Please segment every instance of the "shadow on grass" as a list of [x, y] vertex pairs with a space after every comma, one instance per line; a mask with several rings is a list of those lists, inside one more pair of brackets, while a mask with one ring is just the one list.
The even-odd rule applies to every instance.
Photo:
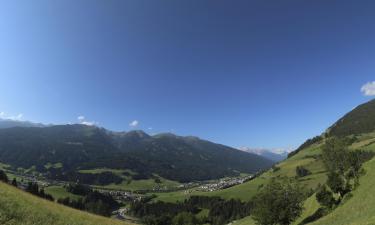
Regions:
[[307, 217], [297, 225], [302, 225], [310, 223], [315, 221], [321, 218], [326, 215], [328, 214], [327, 210], [323, 208], [320, 208], [318, 209], [311, 215]]

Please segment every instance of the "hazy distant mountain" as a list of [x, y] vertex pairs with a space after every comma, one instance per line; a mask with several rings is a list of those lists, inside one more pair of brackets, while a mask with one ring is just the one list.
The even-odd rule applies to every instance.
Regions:
[[0, 129], [6, 128], [17, 127], [44, 127], [46, 126], [40, 123], [35, 123], [27, 121], [22, 121], [6, 119], [1, 119], [0, 117]]
[[284, 160], [288, 155], [288, 151], [284, 150], [282, 150], [276, 151], [267, 149], [259, 148], [241, 147], [239, 149], [246, 152], [255, 154], [276, 162]]
[[[47, 173], [56, 178], [60, 178], [71, 172], [75, 172], [83, 168], [100, 168], [104, 167], [118, 169], [129, 169], [137, 173], [137, 179], [147, 178], [156, 174], [169, 179], [185, 182], [196, 180], [216, 179], [221, 177], [237, 175], [241, 172], [252, 173], [272, 166], [272, 161], [258, 155], [237, 150], [230, 147], [203, 140], [196, 137], [183, 137], [168, 133], [151, 136], [142, 131], [114, 132], [98, 127], [75, 124], [43, 127], [16, 127], [4, 129], [0, 129], [0, 160], [15, 167], [29, 168], [33, 166], [41, 172]], [[56, 164], [57, 162], [63, 165], [62, 169], [46, 168], [46, 164]]]

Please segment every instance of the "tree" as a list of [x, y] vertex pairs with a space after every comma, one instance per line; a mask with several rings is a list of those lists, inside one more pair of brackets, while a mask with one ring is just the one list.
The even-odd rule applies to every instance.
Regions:
[[316, 194], [316, 198], [319, 203], [323, 206], [330, 209], [335, 204], [335, 200], [331, 191], [327, 189], [326, 185], [323, 185]]
[[334, 193], [338, 193], [340, 196], [341, 199], [346, 193], [350, 192], [351, 188], [349, 182], [346, 182], [344, 177], [341, 175], [335, 172], [330, 172], [328, 175], [327, 184]]
[[325, 166], [329, 172], [333, 172], [337, 173], [341, 175], [344, 175], [345, 171], [350, 167], [350, 154], [349, 150], [347, 146], [347, 141], [343, 138], [331, 138], [326, 141], [326, 142], [322, 148], [322, 156]]
[[172, 219], [172, 224], [175, 225], [194, 225], [198, 224], [198, 221], [195, 216], [191, 213], [186, 212], [182, 212], [178, 214]]
[[0, 181], [6, 182], [7, 183], [9, 181], [8, 178], [6, 174], [3, 170], [0, 170]]
[[297, 166], [296, 169], [296, 173], [297, 177], [303, 177], [311, 174], [311, 172], [309, 170], [302, 166]]
[[11, 184], [16, 187], [18, 186], [16, 178], [13, 178], [12, 183]]
[[281, 178], [277, 179], [272, 179], [270, 183], [263, 188], [254, 200], [255, 207], [252, 213], [253, 217], [257, 224], [262, 225], [276, 225], [274, 224], [288, 225], [296, 219], [302, 213], [303, 207], [303, 202], [305, 198], [305, 194], [303, 189], [295, 180], [288, 178]]

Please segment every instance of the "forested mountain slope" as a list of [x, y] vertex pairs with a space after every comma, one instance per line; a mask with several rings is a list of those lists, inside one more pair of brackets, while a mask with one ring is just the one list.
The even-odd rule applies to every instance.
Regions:
[[[19, 168], [28, 169], [32, 168], [38, 172], [45, 174], [52, 179], [83, 180], [82, 175], [77, 174], [77, 170], [98, 168], [129, 169], [135, 173], [133, 179], [148, 179], [156, 174], [167, 179], [185, 182], [196, 180], [205, 180], [237, 175], [242, 172], [247, 173], [254, 173], [261, 169], [269, 168], [273, 162], [257, 155], [243, 152], [223, 145], [217, 144], [194, 137], [183, 137], [170, 134], [163, 134], [150, 136], [141, 131], [121, 132], [114, 132], [93, 126], [77, 125], [61, 125], [45, 127], [16, 127], [5, 129], [0, 129], [0, 162], [11, 165], [15, 171]], [[119, 180], [115, 174], [103, 174], [110, 182]]]

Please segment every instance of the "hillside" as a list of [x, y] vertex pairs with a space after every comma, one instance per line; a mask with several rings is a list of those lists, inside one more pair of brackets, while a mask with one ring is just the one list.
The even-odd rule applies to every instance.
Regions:
[[17, 225], [15, 224], [30, 225], [40, 224], [47, 225], [130, 225], [132, 224], [98, 216], [63, 206], [62, 205], [45, 200], [22, 191], [16, 188], [0, 182], [0, 224], [7, 225]]
[[[227, 189], [213, 192], [202, 192], [193, 188], [188, 192], [177, 192], [156, 194], [159, 196], [156, 200], [171, 202], [180, 201], [194, 195], [217, 196], [227, 199], [235, 198], [245, 201], [251, 200], [265, 184], [269, 182], [271, 178], [281, 176], [296, 177], [296, 166], [302, 166], [312, 173], [297, 180], [308, 189], [315, 190], [319, 184], [325, 184], [327, 177], [326, 172], [321, 158], [322, 148], [325, 141], [324, 134], [321, 137], [312, 139], [303, 144], [301, 148], [287, 159], [279, 163], [272, 169], [270, 169], [253, 180]], [[308, 198], [305, 202], [305, 208], [300, 218], [298, 218], [294, 225], [300, 224], [349, 225], [375, 224], [374, 210], [375, 200], [371, 194], [374, 186], [375, 166], [375, 158], [363, 165], [366, 172], [360, 179], [360, 186], [352, 192], [353, 196], [347, 200], [331, 213], [312, 223], [306, 221], [312, 221], [311, 217], [320, 206], [316, 200], [314, 195]], [[329, 137], [334, 135], [343, 134], [341, 131], [353, 129], [353, 133], [347, 133], [350, 138], [353, 142], [348, 146], [351, 151], [362, 150], [371, 151], [375, 152], [375, 115], [368, 117], [364, 111], [370, 112], [375, 109], [374, 101], [370, 101], [369, 103], [361, 105], [343, 117], [339, 122], [332, 126], [329, 132]], [[232, 223], [236, 225], [250, 225], [255, 224], [251, 217], [247, 217]], [[362, 123], [374, 124], [370, 126], [355, 126]]]
[[136, 180], [153, 178], [157, 175], [172, 180], [184, 182], [213, 179], [229, 176], [235, 176], [241, 173], [254, 173], [261, 169], [269, 168], [273, 163], [269, 160], [254, 154], [247, 153], [222, 145], [199, 139], [195, 137], [183, 137], [171, 134], [163, 134], [150, 136], [141, 131], [121, 132], [114, 132], [93, 126], [77, 125], [59, 125], [61, 126], [37, 127], [16, 127], [4, 129], [0, 129], [0, 162], [8, 164], [15, 170], [31, 170], [44, 175], [51, 179], [75, 181], [79, 179], [89, 184], [100, 184], [121, 183], [122, 178], [111, 172], [107, 172], [95, 175], [83, 174], [77, 171], [82, 170], [104, 168], [124, 170], [130, 170], [132, 179]]
[[364, 133], [368, 133], [374, 131], [375, 125], [375, 99], [368, 102], [358, 106], [350, 112], [341, 118], [332, 126], [327, 131], [328, 135], [333, 136], [341, 136], [354, 135]]

